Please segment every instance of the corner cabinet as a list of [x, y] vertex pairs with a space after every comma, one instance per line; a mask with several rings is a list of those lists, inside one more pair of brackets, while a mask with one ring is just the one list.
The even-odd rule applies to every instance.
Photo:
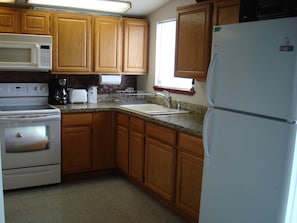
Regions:
[[123, 72], [127, 74], [146, 74], [148, 71], [148, 20], [138, 19], [124, 18], [123, 21], [123, 32], [124, 30], [123, 37]]
[[122, 45], [122, 34], [121, 19], [116, 17], [96, 16], [93, 20], [93, 46], [94, 54], [93, 52], [94, 62], [94, 71], [100, 73], [117, 73], [121, 72], [122, 65], [121, 62], [122, 57], [121, 53]]
[[203, 2], [196, 4], [190, 5], [177, 8], [177, 22], [176, 43], [175, 66], [175, 77], [193, 78], [199, 81], [204, 81], [206, 80], [208, 65], [210, 60], [211, 46], [211, 40], [212, 22], [211, 18], [212, 14], [212, 2]]
[[55, 72], [78, 73], [91, 72], [91, 16], [89, 15], [77, 14], [69, 13], [53, 13], [53, 21], [52, 25], [53, 29], [52, 36], [53, 34], [53, 62], [52, 71]]

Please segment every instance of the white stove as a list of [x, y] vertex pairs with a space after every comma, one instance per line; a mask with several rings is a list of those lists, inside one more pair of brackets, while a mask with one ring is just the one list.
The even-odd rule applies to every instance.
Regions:
[[0, 132], [1, 148], [2, 164], [3, 184], [4, 190], [36, 186], [61, 182], [61, 155], [60, 124], [61, 117], [60, 110], [48, 104], [48, 96], [49, 92], [47, 83], [0, 83]]

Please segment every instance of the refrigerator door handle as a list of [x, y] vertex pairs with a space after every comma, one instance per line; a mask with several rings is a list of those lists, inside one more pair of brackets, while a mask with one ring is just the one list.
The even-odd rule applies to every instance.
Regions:
[[204, 156], [204, 161], [206, 164], [209, 163], [210, 156], [209, 143], [209, 127], [211, 118], [215, 111], [213, 110], [215, 109], [210, 108], [205, 115], [203, 127], [203, 138]]
[[214, 101], [212, 97], [212, 90], [214, 90], [214, 86], [213, 88], [214, 83], [213, 83], [215, 79], [215, 69], [217, 65], [218, 58], [218, 54], [214, 54], [209, 66], [207, 74], [206, 91], [206, 97], [207, 101], [210, 106], [214, 106]]

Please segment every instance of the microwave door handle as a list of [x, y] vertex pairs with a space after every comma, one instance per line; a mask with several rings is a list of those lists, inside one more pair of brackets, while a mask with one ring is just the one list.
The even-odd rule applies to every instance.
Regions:
[[36, 54], [34, 53], [32, 53], [32, 56], [31, 61], [35, 64], [32, 64], [37, 66], [35, 67], [39, 67], [40, 65], [40, 45], [38, 44], [34, 44], [34, 47]]

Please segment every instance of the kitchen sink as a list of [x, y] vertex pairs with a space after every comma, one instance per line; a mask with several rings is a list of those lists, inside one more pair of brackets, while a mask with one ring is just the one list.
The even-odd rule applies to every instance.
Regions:
[[151, 104], [147, 103], [149, 104], [135, 104], [121, 105], [119, 106], [129, 110], [138, 112], [150, 115], [165, 115], [176, 114], [180, 114], [189, 113], [189, 111], [183, 110], [179, 110], [171, 108], [167, 108], [161, 105], [155, 104]]

